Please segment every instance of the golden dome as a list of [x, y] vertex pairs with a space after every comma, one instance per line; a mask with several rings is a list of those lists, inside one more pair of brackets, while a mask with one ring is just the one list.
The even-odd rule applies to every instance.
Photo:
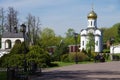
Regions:
[[91, 19], [96, 19], [97, 18], [97, 14], [92, 10], [88, 15], [88, 17], [87, 15], [88, 19], [93, 18]]

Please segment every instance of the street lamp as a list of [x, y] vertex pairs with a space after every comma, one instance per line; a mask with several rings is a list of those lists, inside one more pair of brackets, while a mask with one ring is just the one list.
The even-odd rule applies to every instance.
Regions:
[[76, 51], [75, 59], [75, 63], [78, 64], [78, 60], [77, 53], [78, 48], [77, 45], [78, 33], [74, 33], [75, 45], [75, 53]]
[[26, 26], [27, 25], [23, 24], [21, 26], [21, 32], [23, 33], [24, 43], [24, 72], [27, 72], [27, 68], [26, 55], [26, 50], [25, 37], [26, 30]]
[[114, 47], [115, 49], [114, 45], [114, 41], [115, 41], [114, 37], [111, 37], [110, 40], [110, 45], [114, 46], [112, 48], [111, 60], [114, 60], [114, 55], [113, 57], [114, 51]]

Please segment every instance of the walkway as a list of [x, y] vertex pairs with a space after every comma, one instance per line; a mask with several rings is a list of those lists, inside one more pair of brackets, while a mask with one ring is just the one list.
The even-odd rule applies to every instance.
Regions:
[[77, 64], [69, 66], [61, 67], [52, 69], [44, 70], [43, 69], [42, 74], [41, 76], [37, 76], [33, 78], [29, 79], [32, 80], [120, 80], [120, 61], [114, 61], [112, 62], [99, 63], [85, 64]]

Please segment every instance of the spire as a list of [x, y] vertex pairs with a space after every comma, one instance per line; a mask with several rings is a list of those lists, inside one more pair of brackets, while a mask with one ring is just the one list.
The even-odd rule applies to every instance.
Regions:
[[94, 4], [92, 0], [91, 8], [92, 6], [92, 11], [94, 11]]

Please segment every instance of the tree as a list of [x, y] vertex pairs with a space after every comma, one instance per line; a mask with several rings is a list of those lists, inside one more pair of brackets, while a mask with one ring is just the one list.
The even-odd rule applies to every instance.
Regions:
[[75, 30], [71, 28], [69, 28], [66, 33], [66, 37], [73, 37], [74, 36], [73, 32], [74, 34]]
[[30, 46], [30, 49], [28, 50], [30, 50], [27, 55], [27, 59], [28, 63], [32, 62], [33, 61], [39, 65], [40, 67], [44, 67], [49, 66], [50, 62], [50, 56], [47, 51], [46, 51], [41, 48], [39, 47], [41, 46], [35, 45], [34, 46]]
[[101, 28], [101, 29], [103, 33], [103, 41], [104, 43], [108, 41], [111, 37], [114, 37], [115, 39], [115, 43], [119, 43], [120, 41], [120, 34], [119, 36], [120, 32], [120, 23], [117, 23], [112, 26], [113, 27], [107, 28]]
[[91, 54], [91, 51], [93, 51], [95, 46], [95, 41], [94, 34], [93, 33], [89, 33], [88, 36], [88, 41], [86, 45], [86, 46], [88, 52], [89, 57], [91, 56], [89, 54]]
[[113, 26], [117, 26], [117, 42], [120, 43], [120, 23], [118, 23]]
[[[5, 21], [4, 9], [2, 7], [0, 10], [0, 43], [1, 41], [1, 37], [4, 31], [4, 27]], [[0, 49], [1, 47], [1, 42], [0, 44]]]
[[42, 47], [46, 48], [52, 46], [57, 46], [59, 43], [61, 39], [61, 37], [60, 36], [56, 36], [54, 31], [52, 29], [48, 28], [44, 28], [41, 33], [40, 44], [41, 42]]
[[1, 36], [4, 31], [5, 20], [5, 16], [4, 9], [2, 7], [0, 10], [0, 34]]
[[[18, 27], [18, 12], [13, 7], [10, 7], [8, 8], [8, 13], [7, 13], [7, 23], [6, 24], [7, 24], [7, 29], [9, 32], [13, 32], [14, 30], [17, 31], [17, 27]], [[15, 29], [16, 29], [16, 30]]]
[[38, 35], [40, 32], [40, 24], [41, 26], [39, 16], [37, 19], [36, 17], [31, 15], [30, 13], [27, 18], [27, 23], [28, 29], [27, 27], [28, 31], [28, 34], [27, 32], [28, 38], [29, 42], [28, 40], [30, 46], [31, 45], [36, 45], [39, 38], [39, 35]]
[[64, 40], [67, 45], [75, 44], [74, 43], [74, 31], [75, 33], [74, 29], [70, 28], [69, 28], [66, 33], [66, 36]]

